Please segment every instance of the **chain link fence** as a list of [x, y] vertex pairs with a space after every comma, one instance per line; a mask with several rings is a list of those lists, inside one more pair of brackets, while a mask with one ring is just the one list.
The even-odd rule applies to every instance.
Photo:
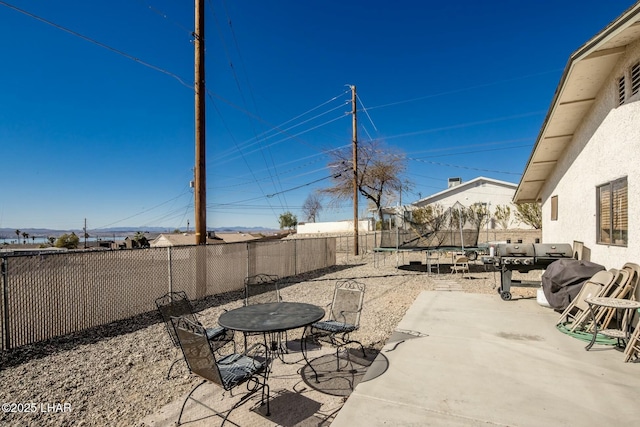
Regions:
[[155, 310], [155, 299], [170, 291], [184, 291], [194, 299], [243, 289], [244, 277], [260, 273], [271, 274], [287, 277], [335, 265], [336, 261], [336, 238], [292, 240], [108, 251], [45, 253], [34, 255], [5, 255], [1, 256], [0, 299], [0, 332], [2, 341], [0, 349], [5, 350], [128, 318]]

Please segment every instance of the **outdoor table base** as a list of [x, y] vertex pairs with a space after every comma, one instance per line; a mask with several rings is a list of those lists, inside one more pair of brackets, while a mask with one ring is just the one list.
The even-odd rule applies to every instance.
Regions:
[[[640, 302], [625, 299], [601, 297], [585, 298], [593, 321], [593, 336], [591, 341], [585, 348], [588, 352], [596, 342], [598, 333], [608, 337], [617, 339], [617, 347], [625, 349], [625, 341], [628, 341], [630, 336], [630, 329], [635, 312], [640, 306]], [[615, 311], [615, 316], [617, 328], [612, 330], [610, 328], [598, 330], [594, 307], [604, 307]], [[631, 311], [631, 315], [627, 315], [627, 311]]]

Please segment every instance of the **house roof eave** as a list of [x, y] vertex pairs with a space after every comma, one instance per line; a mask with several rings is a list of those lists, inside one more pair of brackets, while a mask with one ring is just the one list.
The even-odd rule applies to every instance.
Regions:
[[604, 83], [625, 51], [628, 44], [640, 38], [640, 2], [637, 2], [595, 36], [580, 47], [570, 56], [555, 92], [532, 151], [513, 197], [514, 203], [540, 201], [544, 185], [556, 166], [558, 161], [572, 141], [574, 132], [589, 112]]

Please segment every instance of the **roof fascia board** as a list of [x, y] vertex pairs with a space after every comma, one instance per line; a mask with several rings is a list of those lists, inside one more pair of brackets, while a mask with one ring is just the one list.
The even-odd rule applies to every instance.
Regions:
[[570, 57], [566, 65], [551, 102], [550, 107], [544, 120], [529, 158], [526, 165], [521, 179], [515, 191], [513, 201], [515, 202], [521, 190], [521, 186], [525, 181], [523, 180], [532, 163], [534, 155], [545, 133], [550, 120], [554, 113], [558, 104], [559, 99], [565, 86], [567, 80], [576, 63], [586, 58], [590, 55], [595, 55], [595, 49], [619, 32], [624, 27], [628, 26], [629, 21], [633, 19], [638, 14], [640, 7], [640, 0], [628, 9], [617, 19], [612, 22], [606, 27], [574, 52]]

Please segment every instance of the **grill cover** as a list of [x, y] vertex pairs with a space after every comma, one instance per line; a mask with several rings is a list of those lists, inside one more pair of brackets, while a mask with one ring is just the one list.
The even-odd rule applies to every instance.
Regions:
[[606, 270], [604, 266], [584, 260], [576, 260], [572, 258], [562, 258], [551, 263], [544, 272], [541, 279], [543, 291], [548, 302], [551, 307], [557, 310], [562, 311], [574, 300], [584, 283], [600, 270]]

